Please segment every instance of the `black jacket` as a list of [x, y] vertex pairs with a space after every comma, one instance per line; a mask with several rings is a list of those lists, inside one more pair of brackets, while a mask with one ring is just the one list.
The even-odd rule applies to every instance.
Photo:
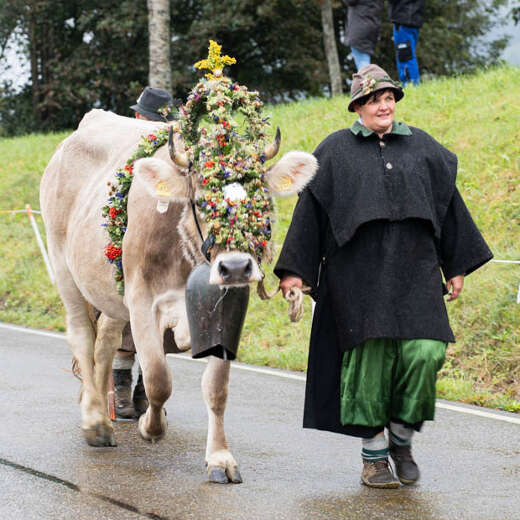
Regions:
[[467, 275], [489, 260], [492, 255], [471, 217], [456, 187], [456, 157], [422, 130], [394, 124], [394, 133], [383, 136], [355, 134], [350, 130], [342, 130], [327, 137], [314, 152], [319, 162], [319, 169], [315, 177], [299, 198], [275, 271], [280, 278], [287, 272], [298, 275], [310, 286], [317, 301], [311, 335], [304, 426], [370, 437], [375, 431], [341, 425], [339, 421], [339, 380], [342, 354], [370, 338], [428, 338], [447, 342], [454, 341], [443, 298], [444, 289], [441, 272], [447, 280], [459, 274]]
[[347, 44], [363, 52], [370, 54], [374, 54], [379, 37], [380, 27], [383, 8], [383, 0], [357, 0], [349, 2], [347, 21]]
[[391, 0], [389, 12], [390, 20], [397, 25], [402, 25], [410, 27], [419, 28], [423, 25], [424, 19], [424, 12], [425, 4], [424, 0]]

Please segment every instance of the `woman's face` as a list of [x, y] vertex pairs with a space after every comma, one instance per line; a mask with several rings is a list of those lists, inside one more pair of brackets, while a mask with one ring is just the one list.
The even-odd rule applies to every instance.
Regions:
[[355, 110], [360, 116], [365, 127], [379, 134], [384, 133], [390, 129], [394, 120], [395, 104], [395, 99], [393, 91], [389, 90], [376, 93], [370, 97], [368, 101], [363, 105], [355, 105]]

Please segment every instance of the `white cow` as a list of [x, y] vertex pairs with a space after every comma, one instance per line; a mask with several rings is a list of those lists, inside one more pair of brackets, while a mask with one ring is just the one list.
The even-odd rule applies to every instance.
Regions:
[[[46, 228], [50, 257], [56, 273], [58, 289], [66, 310], [68, 341], [81, 370], [83, 385], [81, 404], [83, 433], [88, 444], [95, 446], [115, 446], [113, 428], [107, 413], [107, 387], [114, 354], [121, 342], [121, 331], [130, 322], [149, 404], [148, 410], [139, 420], [139, 433], [147, 441], [156, 441], [165, 435], [167, 423], [163, 406], [172, 391], [171, 374], [166, 362], [163, 342], [165, 331], [172, 330], [177, 347], [181, 350], [190, 349], [190, 338], [185, 305], [185, 283], [192, 268], [203, 260], [200, 250], [202, 244], [187, 196], [190, 178], [198, 191], [197, 175], [186, 176], [182, 144], [160, 147], [152, 158], [137, 160], [128, 199], [128, 222], [123, 244], [124, 297], [117, 292], [112, 269], [104, 255], [107, 236], [101, 209], [107, 202], [107, 183], [114, 180], [114, 172], [126, 162], [144, 135], [165, 126], [160, 123], [136, 120], [99, 110], [93, 110], [84, 116], [77, 130], [59, 145], [44, 173], [41, 183], [41, 208]], [[223, 424], [229, 377], [229, 362], [211, 356], [202, 378], [202, 389], [209, 416], [206, 461], [210, 480], [218, 482], [240, 482], [241, 478], [234, 458], [228, 449]], [[234, 286], [261, 280], [261, 272], [254, 258], [247, 253], [214, 250], [211, 255], [213, 283], [227, 284], [220, 274], [232, 272]], [[267, 174], [270, 179], [291, 177], [285, 187], [294, 191], [302, 188], [314, 175], [318, 164], [312, 155], [302, 152], [288, 152]], [[158, 182], [169, 185], [169, 208], [163, 213], [157, 211]], [[102, 312], [95, 326], [89, 316], [89, 304]], [[265, 149], [268, 160], [278, 151], [279, 141]], [[203, 234], [205, 224], [199, 216]]]

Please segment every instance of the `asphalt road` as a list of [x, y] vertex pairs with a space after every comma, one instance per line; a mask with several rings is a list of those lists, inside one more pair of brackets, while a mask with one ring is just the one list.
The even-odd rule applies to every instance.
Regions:
[[184, 358], [168, 358], [173, 371], [174, 393], [166, 405], [170, 427], [164, 440], [152, 445], [139, 438], [135, 423], [116, 423], [117, 448], [91, 448], [84, 443], [80, 428], [78, 399], [79, 383], [70, 373], [71, 354], [62, 336], [18, 329], [0, 325], [0, 519], [18, 520], [47, 519], [193, 519], [254, 520], [258, 519], [319, 520], [323, 519], [378, 520], [509, 520], [520, 519], [520, 416], [487, 410], [489, 416], [473, 415], [483, 409], [440, 402], [435, 423], [429, 423], [415, 439], [414, 451], [423, 475], [418, 485], [392, 490], [373, 490], [360, 485], [360, 442], [356, 439], [301, 428], [304, 387], [303, 376], [284, 372], [255, 372], [233, 364], [226, 422], [229, 443], [245, 482], [239, 485], [220, 485], [207, 483], [204, 468], [206, 413], [200, 390], [200, 379], [204, 364]]

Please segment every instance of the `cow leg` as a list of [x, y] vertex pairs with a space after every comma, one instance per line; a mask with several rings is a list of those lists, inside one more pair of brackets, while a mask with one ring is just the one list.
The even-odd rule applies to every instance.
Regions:
[[[110, 445], [115, 446], [112, 424], [108, 414], [108, 390], [110, 371], [111, 373], [113, 360], [116, 350], [121, 346], [122, 336], [122, 331], [127, 322], [125, 321], [113, 319], [101, 314], [97, 322], [97, 330], [94, 351], [94, 377], [96, 390], [101, 399], [101, 407], [104, 414], [102, 426], [96, 428], [105, 434], [101, 436], [110, 439]], [[96, 430], [96, 439], [99, 433]]]
[[172, 382], [170, 370], [167, 364], [162, 341], [162, 337], [158, 334], [156, 326], [142, 317], [147, 315], [143, 312], [139, 313], [137, 309], [130, 307], [135, 311], [131, 316], [131, 323], [132, 333], [136, 346], [138, 359], [142, 371], [145, 390], [149, 405], [145, 413], [139, 418], [138, 427], [140, 435], [146, 440], [152, 442], [158, 441], [166, 434], [167, 426], [166, 414], [163, 405], [170, 396], [172, 388]]
[[202, 377], [202, 391], [208, 412], [208, 431], [206, 453], [206, 465], [210, 481], [218, 483], [241, 483], [242, 479], [235, 460], [227, 446], [224, 428], [224, 415], [227, 398], [229, 378], [230, 362], [222, 360], [211, 355]]
[[[74, 356], [78, 363], [82, 380], [82, 388], [80, 402], [82, 419], [81, 424], [84, 435], [88, 444], [94, 446], [114, 446], [112, 427], [107, 428], [106, 416], [108, 411], [103, 407], [104, 399], [96, 387], [94, 372], [94, 349], [96, 334], [88, 312], [88, 305], [75, 284], [67, 268], [57, 268], [57, 274], [58, 288], [66, 310], [67, 332], [67, 339]], [[61, 264], [53, 262], [55, 266]]]
[[146, 440], [151, 442], [155, 442], [161, 439], [166, 434], [167, 428], [166, 414], [163, 405], [170, 396], [172, 387], [171, 374], [166, 362], [164, 352], [158, 351], [151, 355], [148, 351], [144, 357], [138, 353], [139, 362], [142, 370], [145, 390], [149, 403], [147, 410], [139, 419], [138, 428], [141, 436]]

